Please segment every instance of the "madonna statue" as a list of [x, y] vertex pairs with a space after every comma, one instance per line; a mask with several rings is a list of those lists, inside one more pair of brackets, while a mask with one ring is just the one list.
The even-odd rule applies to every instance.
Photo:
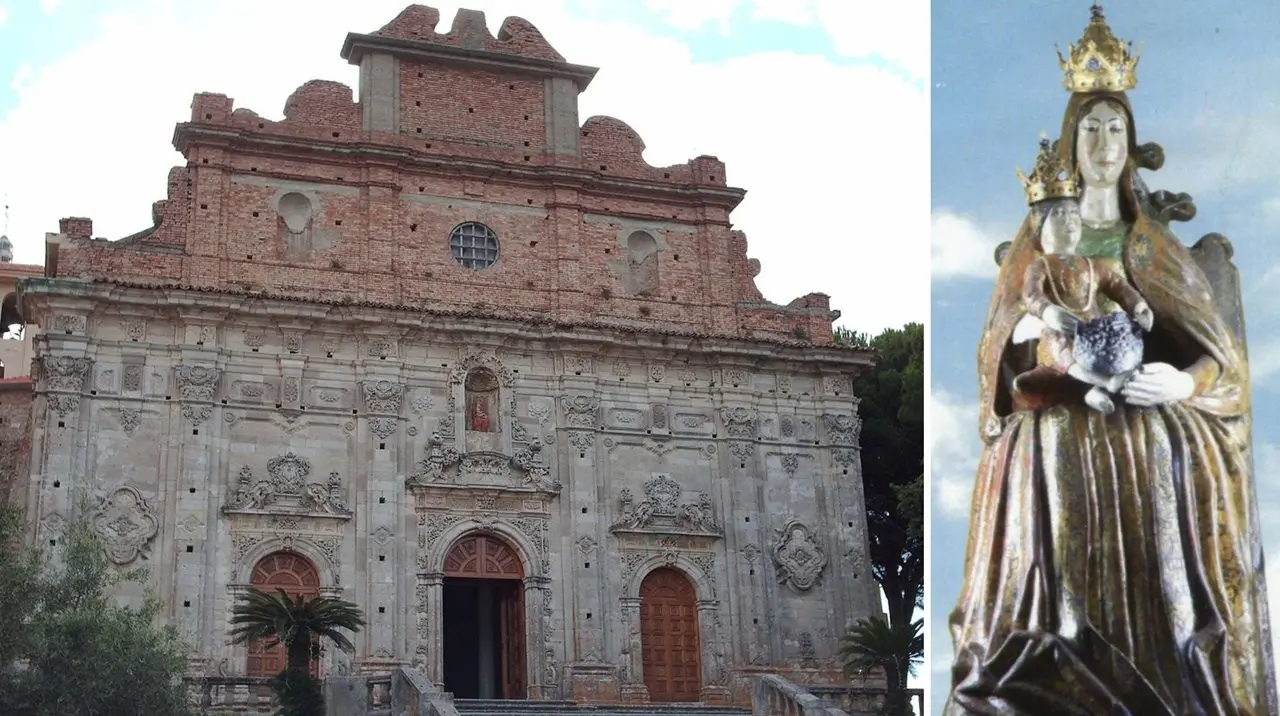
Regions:
[[1079, 205], [1078, 254], [1117, 269], [1150, 310], [1140, 367], [1117, 384], [1113, 410], [1098, 410], [1083, 399], [1090, 386], [1065, 373], [1028, 382], [1015, 380], [1037, 365], [1037, 345], [1047, 332], [1070, 336], [1084, 319], [1065, 307], [1049, 306], [1030, 318], [1024, 299], [1024, 276], [1042, 252], [1039, 236], [1048, 212], [1036, 203], [1013, 241], [998, 253], [1001, 266], [979, 349], [980, 423], [984, 446], [975, 486], [964, 585], [950, 622], [955, 651], [946, 714], [1123, 716], [1278, 715], [1250, 446], [1250, 387], [1238, 301], [1202, 263], [1206, 242], [1225, 247], [1226, 239], [1212, 234], [1190, 251], [1171, 233], [1165, 222], [1194, 215], [1189, 196], [1147, 191], [1136, 170], [1159, 168], [1164, 158], [1157, 144], [1140, 145], [1127, 92], [1135, 88], [1137, 58], [1113, 35], [1097, 5], [1082, 39], [1061, 62], [1070, 96], [1056, 148], [1057, 166], [1073, 168], [1050, 177], [1035, 173], [1023, 181], [1029, 195], [1067, 197]]

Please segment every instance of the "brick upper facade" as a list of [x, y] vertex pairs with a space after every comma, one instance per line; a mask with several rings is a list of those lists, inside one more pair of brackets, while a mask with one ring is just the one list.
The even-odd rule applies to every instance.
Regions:
[[[47, 246], [47, 276], [152, 287], [165, 287], [542, 323], [806, 345], [830, 345], [834, 312], [825, 294], [808, 294], [783, 307], [764, 301], [754, 282], [760, 264], [748, 258], [746, 236], [731, 228], [730, 213], [746, 192], [727, 186], [724, 163], [704, 155], [679, 166], [651, 167], [642, 159], [643, 140], [618, 118], [592, 117], [579, 125], [577, 101], [597, 70], [567, 63], [527, 21], [509, 17], [494, 38], [480, 13], [462, 10], [448, 33], [437, 33], [438, 11], [415, 4], [372, 35], [349, 34], [341, 54], [362, 71], [358, 94], [339, 82], [306, 82], [287, 99], [283, 121], [268, 121], [222, 94], [196, 94], [190, 120], [178, 125], [172, 141], [188, 162], [170, 171], [167, 198], [154, 204], [154, 227], [118, 242], [93, 238], [90, 219], [66, 218]], [[450, 230], [466, 221], [479, 221], [496, 231], [501, 251], [497, 265], [477, 272], [460, 266], [449, 253]], [[301, 248], [285, 249], [278, 200], [290, 188], [308, 196], [311, 213]], [[655, 253], [642, 258], [628, 250], [628, 236], [638, 229], [653, 236]], [[629, 275], [643, 258], [650, 258], [641, 286]]]

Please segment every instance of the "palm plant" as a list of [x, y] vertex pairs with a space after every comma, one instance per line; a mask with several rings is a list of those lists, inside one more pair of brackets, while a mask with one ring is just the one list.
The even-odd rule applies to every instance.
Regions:
[[924, 642], [922, 631], [922, 620], [918, 619], [909, 624], [890, 625], [888, 621], [879, 616], [858, 621], [845, 637], [840, 652], [847, 676], [862, 675], [874, 668], [883, 669], [888, 693], [883, 713], [894, 715], [910, 713], [910, 705], [906, 696], [907, 678], [915, 674], [916, 664], [923, 658]]
[[324, 713], [318, 685], [309, 675], [310, 662], [318, 652], [321, 639], [328, 638], [340, 649], [349, 653], [354, 651], [354, 645], [342, 631], [357, 632], [366, 623], [356, 604], [341, 599], [304, 596], [291, 596], [282, 590], [271, 594], [251, 588], [233, 608], [230, 635], [233, 643], [240, 644], [263, 640], [267, 649], [283, 643], [287, 656], [287, 665], [274, 684], [284, 713]]

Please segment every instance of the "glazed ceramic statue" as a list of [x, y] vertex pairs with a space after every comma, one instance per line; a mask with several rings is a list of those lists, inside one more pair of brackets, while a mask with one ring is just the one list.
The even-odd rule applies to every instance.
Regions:
[[[1056, 151], [1079, 183], [1080, 234], [1074, 253], [1117, 270], [1133, 293], [1120, 296], [1146, 325], [1140, 368], [1116, 384], [1111, 413], [1084, 404], [1089, 384], [1063, 373], [1044, 380], [1017, 380], [1038, 366], [1039, 335], [1026, 342], [1028, 270], [1041, 260], [1045, 210], [1034, 207], [1012, 242], [997, 253], [1001, 266], [978, 354], [983, 452], [975, 485], [965, 579], [950, 625], [955, 651], [947, 715], [973, 714], [1182, 716], [1192, 714], [1259, 716], [1278, 714], [1250, 446], [1250, 391], [1237, 284], [1224, 239], [1211, 234], [1189, 251], [1171, 232], [1165, 222], [1195, 215], [1188, 196], [1147, 191], [1137, 171], [1158, 169], [1164, 157], [1157, 145], [1140, 145], [1127, 93], [1136, 87], [1136, 58], [1114, 37], [1096, 5], [1085, 35], [1062, 61], [1069, 98]], [[1040, 306], [1046, 329], [1066, 330], [1077, 320]]]

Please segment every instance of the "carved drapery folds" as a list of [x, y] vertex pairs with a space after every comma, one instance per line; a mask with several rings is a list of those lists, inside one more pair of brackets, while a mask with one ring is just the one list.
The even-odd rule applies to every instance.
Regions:
[[224, 510], [228, 512], [256, 512], [260, 511], [333, 516], [347, 519], [353, 514], [345, 502], [340, 475], [332, 471], [325, 482], [307, 482], [312, 469], [310, 462], [290, 451], [287, 455], [271, 458], [267, 466], [269, 477], [264, 480], [255, 480], [251, 469], [247, 465], [241, 469], [234, 489]]
[[559, 492], [561, 485], [552, 475], [549, 466], [542, 457], [541, 444], [536, 442], [517, 450], [511, 457], [498, 452], [482, 451], [463, 453], [447, 445], [444, 436], [436, 431], [428, 441], [425, 457], [418, 462], [407, 481], [409, 485], [436, 486], [443, 485], [495, 487], [501, 489], [530, 489], [541, 491]]
[[127, 485], [118, 488], [101, 500], [94, 513], [92, 523], [96, 532], [104, 540], [108, 558], [117, 565], [126, 565], [140, 558], [147, 559], [151, 542], [159, 531], [159, 521], [149, 505], [137, 489]]
[[699, 493], [695, 502], [680, 502], [682, 487], [667, 474], [657, 474], [644, 484], [645, 499], [636, 504], [629, 488], [621, 491], [620, 499], [622, 513], [610, 528], [613, 532], [687, 533], [720, 536], [723, 529], [714, 516], [710, 496], [705, 493]]
[[776, 541], [773, 551], [773, 558], [777, 572], [778, 582], [786, 585], [799, 592], [807, 592], [820, 583], [828, 559], [809, 527], [796, 520], [791, 520], [781, 529], [776, 531]]

